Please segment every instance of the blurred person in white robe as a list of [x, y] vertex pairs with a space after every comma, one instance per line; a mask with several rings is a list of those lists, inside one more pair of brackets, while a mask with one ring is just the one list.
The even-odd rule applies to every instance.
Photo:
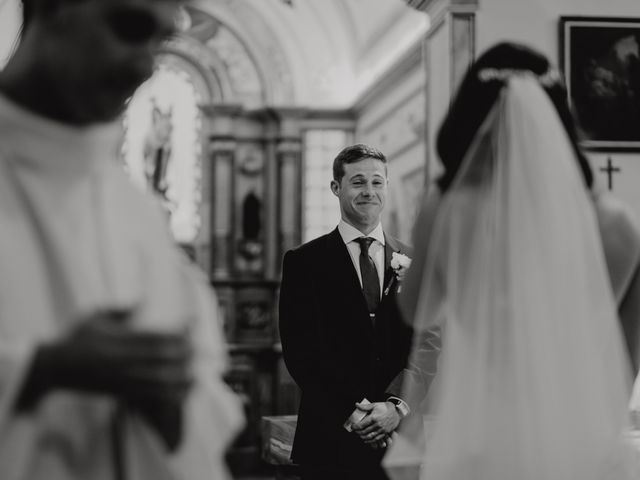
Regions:
[[24, 26], [16, 51], [0, 75], [0, 469], [2, 480], [61, 480], [216, 479], [229, 477], [222, 456], [243, 422], [239, 402], [221, 379], [227, 361], [215, 300], [206, 281], [183, 256], [169, 234], [166, 219], [159, 206], [133, 186], [116, 158], [125, 101], [153, 71], [154, 55], [163, 40], [173, 33], [179, 0], [23, 0]]

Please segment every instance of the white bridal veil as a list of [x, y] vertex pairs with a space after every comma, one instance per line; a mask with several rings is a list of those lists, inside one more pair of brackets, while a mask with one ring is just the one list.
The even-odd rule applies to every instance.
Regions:
[[[513, 72], [471, 146], [454, 184], [442, 199], [434, 219], [428, 247], [416, 244], [416, 248], [428, 248], [415, 321], [417, 343], [424, 331], [440, 321], [443, 329], [443, 343], [435, 383], [435, 422], [427, 424], [421, 476], [429, 480], [594, 480], [630, 478], [629, 453], [621, 436], [626, 423], [629, 389], [628, 362], [620, 333], [595, 215], [570, 143], [554, 107], [534, 75]], [[413, 445], [421, 445], [415, 425], [409, 422], [402, 431]], [[414, 345], [413, 367], [420, 368], [419, 345]]]

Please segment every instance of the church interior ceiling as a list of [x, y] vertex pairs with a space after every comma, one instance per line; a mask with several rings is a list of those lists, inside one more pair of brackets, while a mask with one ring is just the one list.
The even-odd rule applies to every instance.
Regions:
[[[210, 68], [215, 74], [209, 73], [214, 96], [219, 95], [250, 107], [267, 106], [298, 106], [327, 109], [348, 108], [400, 57], [423, 37], [429, 25], [428, 16], [408, 7], [405, 0], [193, 0], [188, 8], [188, 15], [180, 20], [183, 27], [182, 43], [189, 46], [197, 61]], [[9, 56], [19, 30], [20, 18], [20, 0], [0, 0], [0, 68]]]
[[351, 107], [363, 93], [405, 53], [423, 37], [429, 25], [427, 16], [408, 7], [403, 0], [325, 0], [321, 2], [308, 0], [196, 0], [188, 9], [188, 20], [183, 35], [209, 50], [198, 52], [198, 58], [224, 66], [222, 74], [218, 68], [216, 79], [224, 94], [247, 107], [275, 106], [335, 109]]

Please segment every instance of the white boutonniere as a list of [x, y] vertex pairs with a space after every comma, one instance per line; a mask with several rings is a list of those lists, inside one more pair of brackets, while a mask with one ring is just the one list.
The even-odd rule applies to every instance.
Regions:
[[[389, 291], [395, 280], [399, 283], [403, 280], [407, 270], [410, 267], [412, 259], [407, 256], [401, 253], [397, 252], [393, 252], [391, 258], [390, 265], [393, 270], [395, 275], [392, 279], [384, 293], [386, 295]], [[399, 285], [397, 290], [399, 294], [401, 290], [401, 285]]]

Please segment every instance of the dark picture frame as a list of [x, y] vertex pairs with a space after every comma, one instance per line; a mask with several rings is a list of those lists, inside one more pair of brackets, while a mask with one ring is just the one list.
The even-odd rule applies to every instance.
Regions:
[[583, 136], [582, 144], [585, 148], [602, 151], [640, 151], [640, 18], [575, 17], [562, 16], [559, 23], [560, 51], [560, 63], [565, 79], [571, 106], [578, 118]]

